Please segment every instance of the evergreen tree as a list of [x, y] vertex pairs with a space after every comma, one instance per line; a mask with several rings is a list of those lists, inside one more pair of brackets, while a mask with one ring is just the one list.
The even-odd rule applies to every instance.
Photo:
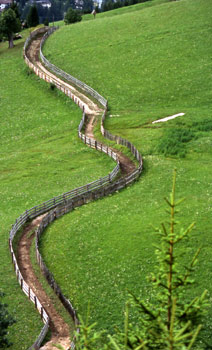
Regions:
[[64, 12], [66, 13], [71, 6], [72, 9], [76, 9], [76, 7], [75, 0], [66, 0], [65, 4], [64, 5]]
[[0, 32], [2, 36], [8, 40], [9, 44], [9, 48], [13, 48], [14, 47], [13, 38], [14, 34], [19, 31], [21, 30], [21, 25], [20, 21], [16, 16], [15, 12], [10, 8], [7, 10], [5, 10], [0, 18]]
[[46, 17], [43, 23], [45, 26], [49, 26], [49, 19], [47, 18]]
[[[184, 199], [176, 201], [175, 196], [176, 170], [174, 173], [172, 191], [170, 195], [170, 199], [164, 198], [169, 208], [168, 212], [170, 216], [168, 224], [163, 223], [160, 229], [155, 229], [160, 239], [160, 243], [156, 249], [157, 260], [156, 273], [152, 273], [150, 279], [155, 291], [154, 295], [155, 299], [153, 303], [142, 301], [131, 293], [131, 305], [138, 310], [139, 315], [138, 320], [134, 326], [129, 323], [129, 302], [126, 310], [125, 329], [124, 333], [119, 332], [115, 338], [110, 337], [111, 343], [111, 349], [116, 350], [128, 349], [161, 350], [190, 350], [196, 341], [199, 333], [202, 327], [201, 323], [205, 308], [207, 291], [204, 291], [201, 296], [193, 298], [192, 300], [186, 300], [185, 295], [185, 289], [194, 281], [191, 277], [199, 255], [200, 249], [198, 249], [189, 263], [185, 265], [181, 262], [181, 257], [176, 249], [180, 242], [188, 237], [194, 225], [194, 222], [185, 229], [177, 229], [176, 214], [180, 213], [177, 207]], [[198, 346], [198, 350], [203, 349]]]
[[[164, 198], [168, 206], [169, 219], [168, 224], [162, 224], [160, 229], [155, 229], [161, 241], [156, 249], [157, 260], [156, 273], [152, 273], [150, 280], [155, 292], [153, 296], [153, 302], [145, 302], [134, 295], [130, 293], [131, 298], [126, 305], [124, 328], [123, 332], [118, 329], [116, 335], [112, 336], [108, 335], [109, 343], [105, 343], [105, 338], [101, 342], [105, 345], [100, 347], [102, 334], [94, 331], [95, 324], [89, 325], [88, 317], [86, 322], [80, 319], [80, 332], [76, 334], [77, 341], [76, 346], [76, 350], [149, 350], [190, 350], [194, 348], [198, 336], [202, 327], [202, 317], [205, 311], [207, 291], [204, 291], [201, 296], [193, 298], [192, 300], [187, 300], [185, 290], [194, 281], [191, 277], [199, 255], [200, 249], [198, 249], [191, 260], [189, 264], [182, 264], [181, 257], [176, 249], [180, 242], [188, 237], [194, 225], [194, 222], [185, 229], [178, 229], [177, 226], [176, 216], [179, 212], [177, 208], [182, 200], [176, 201], [175, 196], [176, 172], [174, 171], [172, 191], [170, 195], [170, 199]], [[137, 313], [136, 321], [130, 322], [131, 307]], [[198, 343], [198, 350], [204, 349]]]
[[65, 3], [61, 2], [63, 1], [54, 0], [50, 0], [51, 4], [51, 6], [48, 11], [47, 17], [48, 17], [50, 21], [55, 22], [53, 21], [58, 21], [63, 19]]
[[114, 5], [116, 4], [111, 0], [107, 0], [103, 2], [102, 5], [102, 11], [104, 12], [112, 10], [115, 8], [116, 8], [118, 7]]
[[21, 19], [25, 21], [26, 27], [28, 27], [27, 20], [26, 20], [31, 6], [27, 3], [26, 3], [22, 9], [21, 15]]
[[10, 7], [15, 13], [17, 18], [20, 20], [20, 13], [18, 8], [17, 3], [16, 3], [13, 1]]
[[39, 23], [44, 23], [44, 21], [48, 16], [48, 9], [47, 7], [43, 7], [41, 4], [37, 4], [39, 5], [35, 5], [37, 6], [37, 10], [39, 18]]
[[91, 13], [93, 9], [93, 1], [91, 0], [84, 0], [83, 3], [83, 12], [86, 13]]
[[[5, 349], [9, 347], [10, 347], [11, 344], [9, 342], [7, 338], [8, 327], [15, 323], [15, 321], [13, 317], [8, 313], [7, 308], [7, 304], [3, 304], [0, 300], [0, 349]], [[0, 294], [0, 298], [4, 296], [4, 295], [1, 291]]]
[[29, 27], [36, 27], [39, 23], [39, 18], [37, 9], [36, 5], [34, 5], [30, 7], [29, 10], [27, 17], [27, 23]]
[[64, 20], [65, 24], [69, 24], [81, 21], [82, 20], [82, 16], [75, 10], [74, 10], [71, 8], [69, 8], [65, 16]]

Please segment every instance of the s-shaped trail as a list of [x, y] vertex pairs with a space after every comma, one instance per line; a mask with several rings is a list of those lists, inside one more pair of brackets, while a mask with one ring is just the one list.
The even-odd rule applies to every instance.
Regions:
[[[70, 333], [71, 331], [69, 327], [55, 309], [54, 305], [44, 290], [35, 273], [30, 258], [30, 248], [35, 234], [34, 232], [46, 214], [38, 217], [25, 227], [18, 244], [17, 259], [19, 267], [24, 279], [37, 296], [44, 307], [50, 319], [51, 340], [44, 345], [41, 349], [44, 350], [51, 350], [57, 348], [52, 344], [58, 344], [62, 346], [66, 349], [69, 349], [70, 345]], [[44, 73], [46, 73], [55, 79], [64, 86], [69, 88], [79, 101], [83, 102], [87, 119], [85, 130], [85, 135], [94, 139], [93, 129], [98, 117], [103, 111], [97, 104], [74, 87], [60, 79], [46, 69], [41, 63], [39, 59], [40, 44], [43, 35], [40, 35], [33, 39], [27, 49], [26, 54], [30, 61]], [[127, 156], [116, 150], [114, 150], [118, 155], [120, 163], [121, 172], [122, 172], [121, 176], [125, 176], [135, 170], [135, 165]]]

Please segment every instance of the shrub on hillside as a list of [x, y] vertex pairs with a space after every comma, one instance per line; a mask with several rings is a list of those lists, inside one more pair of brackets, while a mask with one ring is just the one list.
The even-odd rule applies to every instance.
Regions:
[[160, 141], [157, 147], [157, 151], [160, 153], [164, 154], [166, 156], [170, 155], [177, 156], [182, 158], [185, 157], [186, 153], [185, 143], [189, 142], [194, 136], [194, 135], [190, 130], [181, 128], [175, 129], [176, 128], [171, 128], [166, 130]]
[[70, 7], [67, 12], [64, 18], [64, 21], [66, 25], [69, 24], [77, 22], [80, 22], [82, 19], [82, 17], [78, 11], [74, 10]]
[[202, 121], [194, 122], [192, 124], [192, 129], [200, 131], [211, 131], [212, 129], [212, 120], [210, 119], [206, 119]]

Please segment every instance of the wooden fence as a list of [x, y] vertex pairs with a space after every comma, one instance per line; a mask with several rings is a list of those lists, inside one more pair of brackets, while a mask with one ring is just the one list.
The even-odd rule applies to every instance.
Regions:
[[49, 317], [45, 310], [45, 309], [40, 302], [38, 298], [33, 291], [28, 285], [23, 278], [18, 266], [15, 254], [13, 249], [12, 242], [13, 241], [9, 240], [9, 246], [12, 258], [12, 262], [14, 266], [15, 273], [17, 277], [17, 280], [20, 285], [22, 290], [27, 296], [34, 304], [36, 309], [37, 309], [41, 316], [42, 321], [44, 322], [44, 326], [41, 331], [35, 342], [30, 349], [35, 349], [35, 350], [39, 349], [40, 346], [43, 340], [44, 339], [49, 327]]
[[[86, 136], [82, 132], [85, 121], [84, 103], [79, 98], [75, 96], [67, 86], [58, 81], [57, 78], [45, 73], [33, 64], [28, 58], [26, 52], [31, 41], [39, 34], [46, 32], [47, 28], [44, 27], [32, 32], [30, 36], [26, 41], [24, 47], [24, 58], [27, 65], [41, 78], [48, 82], [53, 84], [67, 95], [74, 100], [83, 111], [82, 119], [78, 128], [78, 135], [85, 144], [107, 154], [118, 163], [113, 171], [104, 177], [85, 185], [69, 191], [27, 210], [21, 215], [17, 219], [10, 232], [9, 239], [9, 246], [16, 275], [19, 283], [23, 291], [34, 304], [36, 308], [39, 312], [44, 323], [44, 326], [35, 342], [28, 350], [38, 350], [49, 328], [49, 317], [44, 308], [37, 297], [24, 280], [20, 272], [12, 245], [13, 240], [17, 232], [22, 228], [25, 223], [42, 214], [48, 212], [42, 221], [36, 233], [36, 255], [40, 267], [46, 277], [48, 282], [72, 317], [77, 327], [79, 325], [76, 313], [71, 303], [63, 294], [60, 288], [55, 281], [53, 276], [46, 266], [39, 251], [39, 239], [42, 233], [48, 224], [76, 207], [110, 194], [125, 187], [137, 179], [142, 170], [142, 158], [138, 150], [128, 141], [118, 136], [114, 136], [104, 128], [104, 122], [107, 111], [107, 101], [99, 94], [94, 90], [78, 80], [70, 76], [68, 78], [62, 74], [63, 78], [70, 81], [97, 99], [104, 108], [101, 123], [101, 132], [105, 137], [129, 148], [132, 153], [135, 157], [139, 164], [138, 168], [127, 176], [116, 179], [120, 171], [120, 167], [117, 154], [108, 147], [100, 143], [94, 139]], [[53, 27], [48, 30], [42, 41], [42, 45], [49, 35], [57, 29]], [[40, 48], [41, 56], [46, 63], [46, 60], [42, 53], [42, 47]], [[74, 349], [74, 341], [70, 345], [70, 349]]]
[[54, 29], [52, 28], [48, 31], [46, 33], [43, 37], [42, 41], [41, 42], [40, 53], [40, 57], [43, 63], [49, 70], [53, 72], [58, 76], [62, 77], [62, 78], [75, 85], [98, 101], [99, 101], [101, 105], [105, 108], [107, 104], [107, 100], [91, 87], [77, 79], [69, 74], [65, 72], [48, 61], [44, 55], [43, 54], [42, 49], [44, 44], [46, 40], [54, 31], [58, 29], [58, 27], [54, 27]]

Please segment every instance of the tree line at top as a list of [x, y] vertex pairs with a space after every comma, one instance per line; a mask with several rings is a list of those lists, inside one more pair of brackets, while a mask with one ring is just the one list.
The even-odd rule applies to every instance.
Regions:
[[65, 15], [69, 8], [75, 9], [81, 14], [91, 13], [95, 7], [96, 12], [102, 12], [110, 10], [121, 7], [135, 4], [139, 2], [144, 2], [150, 0], [103, 0], [101, 6], [96, 6], [96, 2], [92, 0], [46, 0], [42, 2], [41, 1], [23, 0], [17, 0], [10, 6], [16, 6], [17, 10], [19, 13], [18, 17], [25, 26], [29, 25], [27, 22], [32, 7], [36, 7], [39, 19], [39, 23], [47, 24], [47, 22], [53, 22], [63, 20]]
[[77, 10], [82, 13], [91, 13], [93, 9], [93, 1], [91, 0], [49, 0], [45, 3], [42, 4], [41, 1], [37, 2], [27, 1], [29, 0], [16, 0], [19, 11], [21, 13], [21, 17], [22, 21], [26, 21], [31, 7], [35, 6], [37, 10], [39, 19], [39, 23], [43, 23], [47, 18], [49, 22], [53, 22], [63, 20], [65, 15], [70, 7]]
[[6, 39], [9, 43], [9, 48], [13, 47], [14, 34], [20, 31], [24, 28], [30, 27], [34, 27], [41, 23], [48, 26], [50, 21], [51, 22], [59, 21], [64, 19], [65, 24], [81, 21], [82, 17], [81, 14], [91, 13], [95, 9], [95, 13], [107, 11], [121, 7], [135, 4], [139, 2], [151, 1], [149, 0], [103, 0], [101, 7], [95, 6], [93, 0], [45, 0], [37, 2], [31, 2], [31, 0], [13, 0], [10, 6], [0, 13], [0, 41]]

